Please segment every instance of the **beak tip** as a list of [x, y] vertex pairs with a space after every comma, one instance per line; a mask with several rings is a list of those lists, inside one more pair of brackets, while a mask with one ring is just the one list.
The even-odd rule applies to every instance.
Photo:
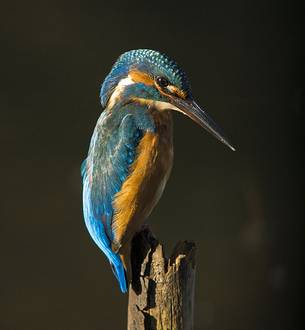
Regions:
[[221, 141], [223, 143], [227, 146], [233, 151], [236, 151], [236, 148], [226, 139], [222, 138]]
[[221, 130], [212, 119], [208, 115], [203, 109], [201, 109], [195, 101], [187, 102], [180, 99], [175, 98], [173, 104], [175, 105], [176, 109], [189, 117], [202, 127], [205, 129], [220, 141], [230, 148], [233, 151], [237, 151], [224, 135]]

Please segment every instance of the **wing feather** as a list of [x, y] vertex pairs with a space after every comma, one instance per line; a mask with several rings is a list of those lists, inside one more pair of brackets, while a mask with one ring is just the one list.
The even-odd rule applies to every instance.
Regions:
[[[106, 114], [100, 117], [94, 132], [91, 142], [87, 159], [82, 163], [82, 170], [84, 181], [88, 181], [87, 188], [84, 183], [87, 197], [83, 202], [87, 204], [91, 219], [103, 224], [103, 232], [93, 232], [88, 228], [91, 236], [102, 235], [107, 236], [103, 239], [108, 243], [106, 247], [107, 249], [111, 247], [111, 243], [113, 239], [112, 222], [113, 212], [113, 201], [115, 194], [119, 192], [123, 183], [126, 179], [129, 173], [130, 168], [136, 156], [136, 148], [142, 136], [142, 132], [134, 120], [132, 114], [126, 114], [119, 123], [115, 129], [112, 128], [114, 124], [111, 117]], [[92, 227], [92, 221], [89, 221], [86, 227]], [[99, 246], [103, 249], [106, 246]]]

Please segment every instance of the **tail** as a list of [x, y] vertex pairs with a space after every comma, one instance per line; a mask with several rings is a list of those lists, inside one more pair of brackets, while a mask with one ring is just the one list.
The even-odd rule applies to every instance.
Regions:
[[110, 262], [113, 272], [119, 283], [122, 293], [126, 293], [127, 291], [127, 278], [125, 270], [121, 260], [115, 262], [114, 263]]

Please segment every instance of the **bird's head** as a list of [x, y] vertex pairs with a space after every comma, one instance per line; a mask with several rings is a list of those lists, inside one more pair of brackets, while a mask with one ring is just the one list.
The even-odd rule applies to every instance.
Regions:
[[145, 49], [139, 49], [126, 52], [120, 56], [112, 68], [102, 85], [100, 93], [101, 103], [103, 107], [111, 109], [117, 105], [127, 104], [134, 102], [152, 107], [159, 111], [163, 111], [174, 110], [182, 113], [190, 118], [213, 135], [222, 142], [233, 150], [235, 150], [225, 137], [221, 130], [207, 113], [201, 108], [197, 104], [194, 100], [192, 95], [189, 82], [185, 73], [175, 62], [165, 55], [157, 51]]

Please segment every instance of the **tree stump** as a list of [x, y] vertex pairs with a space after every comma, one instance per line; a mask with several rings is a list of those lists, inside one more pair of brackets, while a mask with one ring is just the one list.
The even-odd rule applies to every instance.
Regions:
[[128, 317], [128, 330], [193, 330], [195, 271], [195, 243], [184, 241], [178, 243], [169, 259], [165, 257], [162, 245], [158, 242], [149, 229], [145, 228], [133, 238], [131, 256], [133, 277], [129, 290]]

